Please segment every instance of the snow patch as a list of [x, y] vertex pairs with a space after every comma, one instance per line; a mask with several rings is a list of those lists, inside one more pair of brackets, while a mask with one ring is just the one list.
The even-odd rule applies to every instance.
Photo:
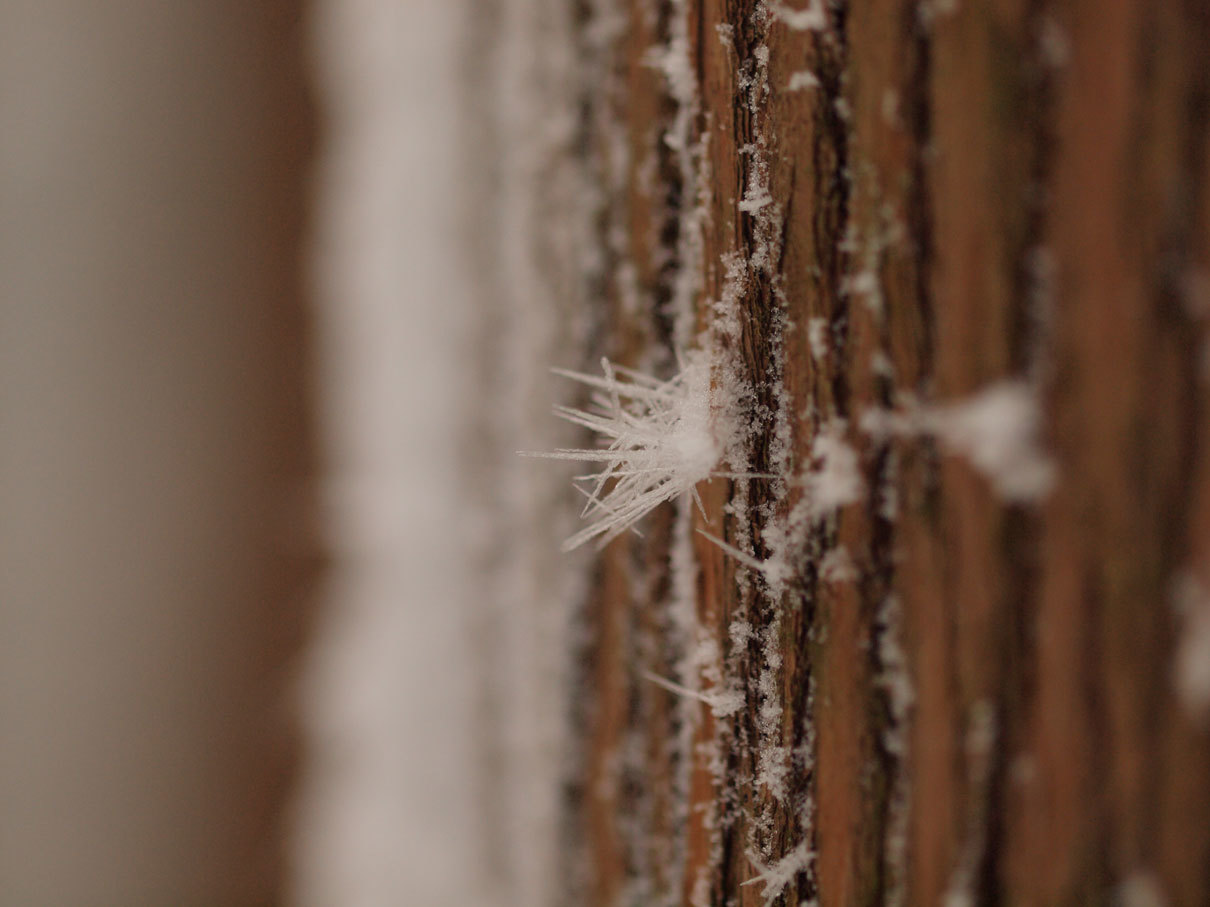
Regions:
[[818, 362], [825, 360], [829, 352], [828, 335], [828, 321], [821, 317], [813, 317], [808, 320], [807, 330], [808, 342], [812, 357]]
[[826, 583], [837, 584], [853, 582], [858, 578], [857, 570], [848, 551], [845, 546], [837, 546], [825, 554], [819, 563], [819, 578]]
[[1011, 503], [1034, 503], [1045, 499], [1053, 489], [1057, 478], [1056, 466], [1041, 447], [1041, 412], [1035, 389], [1025, 381], [1005, 380], [993, 384], [959, 402], [923, 407], [908, 400], [902, 411], [869, 410], [862, 416], [861, 429], [876, 437], [930, 435], [937, 438], [948, 452], [965, 458], [988, 479], [1001, 498]]
[[926, 28], [931, 27], [938, 19], [955, 14], [958, 10], [958, 0], [921, 0], [916, 9], [919, 23]]
[[1042, 18], [1038, 39], [1039, 50], [1043, 63], [1053, 69], [1061, 69], [1069, 63], [1071, 54], [1071, 42], [1065, 30], [1051, 15], [1047, 15]]
[[817, 88], [821, 84], [818, 78], [813, 72], [806, 70], [802, 70], [791, 74], [787, 87], [789, 91], [797, 91]]
[[893, 380], [895, 375], [894, 365], [889, 356], [883, 350], [876, 350], [871, 356], [870, 363], [871, 371], [877, 376], [889, 380]]
[[1192, 572], [1184, 572], [1175, 579], [1172, 592], [1172, 604], [1179, 626], [1179, 633], [1173, 665], [1173, 680], [1178, 698], [1188, 714], [1196, 720], [1210, 724], [1210, 592]]
[[882, 119], [885, 125], [894, 129], [902, 128], [901, 103], [899, 92], [891, 88], [886, 88], [882, 94], [880, 108]]
[[1117, 907], [1165, 907], [1168, 903], [1159, 880], [1152, 872], [1145, 870], [1136, 870], [1119, 883], [1114, 893], [1113, 904]]
[[963, 455], [988, 478], [1001, 497], [1011, 502], [1028, 502], [1040, 500], [1049, 494], [1055, 484], [1055, 466], [1039, 447], [1040, 411], [1034, 389], [1022, 382], [1005, 381], [992, 385], [966, 401], [939, 409], [931, 419], [935, 433], [947, 448]]
[[784, 802], [787, 795], [787, 779], [791, 770], [789, 748], [784, 746], [765, 746], [758, 751], [757, 784], [765, 786], [776, 801]]
[[860, 500], [864, 492], [857, 452], [842, 438], [847, 424], [842, 420], [834, 420], [823, 427], [813, 440], [811, 454], [812, 468], [803, 479], [810, 513], [813, 518], [819, 518], [830, 514], [840, 508]]
[[808, 6], [804, 9], [796, 9], [788, 7], [784, 2], [779, 2], [772, 5], [771, 10], [773, 16], [792, 30], [799, 31], [821, 31], [827, 28], [828, 22], [823, 0], [809, 0]]

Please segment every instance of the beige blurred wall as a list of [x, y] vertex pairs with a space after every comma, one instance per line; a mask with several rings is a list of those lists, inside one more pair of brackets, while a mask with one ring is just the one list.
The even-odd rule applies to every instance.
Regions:
[[284, 700], [313, 574], [303, 494], [310, 469], [303, 314], [298, 263], [310, 126], [299, 10], [294, 2], [0, 0], [0, 907], [263, 904], [277, 901], [280, 813], [293, 759]]

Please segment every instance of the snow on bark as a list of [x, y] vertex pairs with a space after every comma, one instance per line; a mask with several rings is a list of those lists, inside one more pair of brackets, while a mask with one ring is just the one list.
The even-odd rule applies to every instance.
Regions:
[[1178, 626], [1177, 642], [1172, 672], [1174, 686], [1179, 700], [1187, 713], [1196, 721], [1210, 726], [1210, 593], [1193, 572], [1184, 572], [1175, 579], [1172, 592], [1172, 604]]
[[1030, 383], [1017, 380], [1005, 380], [990, 385], [964, 399], [942, 404], [922, 405], [905, 395], [900, 411], [869, 410], [862, 416], [860, 427], [874, 437], [897, 436], [901, 437], [934, 436], [949, 453], [964, 458], [987, 479], [1002, 499], [1010, 503], [1037, 503], [1052, 491], [1057, 478], [1056, 466], [1042, 446], [1041, 410], [1036, 391]]

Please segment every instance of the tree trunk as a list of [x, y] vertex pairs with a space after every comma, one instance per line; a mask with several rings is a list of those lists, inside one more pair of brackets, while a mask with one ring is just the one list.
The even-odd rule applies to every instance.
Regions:
[[[1210, 13], [1195, 0], [858, 0], [795, 6], [803, 0], [603, 0], [579, 5], [580, 105], [574, 144], [597, 185], [594, 355], [665, 375], [708, 327], [753, 390], [750, 472], [777, 477], [703, 481], [704, 514], [685, 501], [658, 509], [635, 535], [614, 540], [595, 562], [579, 664], [574, 731], [583, 749], [571, 818], [574, 876], [592, 904], [1210, 904], [1210, 460], [1203, 451], [1210, 419], [1207, 135]], [[824, 507], [831, 450], [856, 453], [863, 493]], [[719, 691], [743, 693], [739, 711], [719, 707]], [[706, 529], [748, 557], [737, 557], [692, 529]]]

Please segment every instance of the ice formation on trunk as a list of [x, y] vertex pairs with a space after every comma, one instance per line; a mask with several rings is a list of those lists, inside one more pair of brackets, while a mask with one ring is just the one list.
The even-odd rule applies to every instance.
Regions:
[[600, 448], [561, 449], [551, 452], [524, 452], [528, 456], [598, 463], [601, 471], [577, 477], [587, 501], [581, 515], [594, 521], [563, 543], [568, 552], [596, 538], [602, 546], [629, 529], [661, 503], [688, 496], [703, 510], [695, 485], [713, 477], [741, 477], [749, 475], [717, 471], [737, 433], [737, 398], [722, 386], [712, 384], [709, 363], [702, 352], [689, 354], [679, 374], [665, 382], [602, 359], [603, 377], [558, 369], [554, 372], [593, 389], [590, 409], [555, 406], [556, 415], [598, 434], [608, 445]]

